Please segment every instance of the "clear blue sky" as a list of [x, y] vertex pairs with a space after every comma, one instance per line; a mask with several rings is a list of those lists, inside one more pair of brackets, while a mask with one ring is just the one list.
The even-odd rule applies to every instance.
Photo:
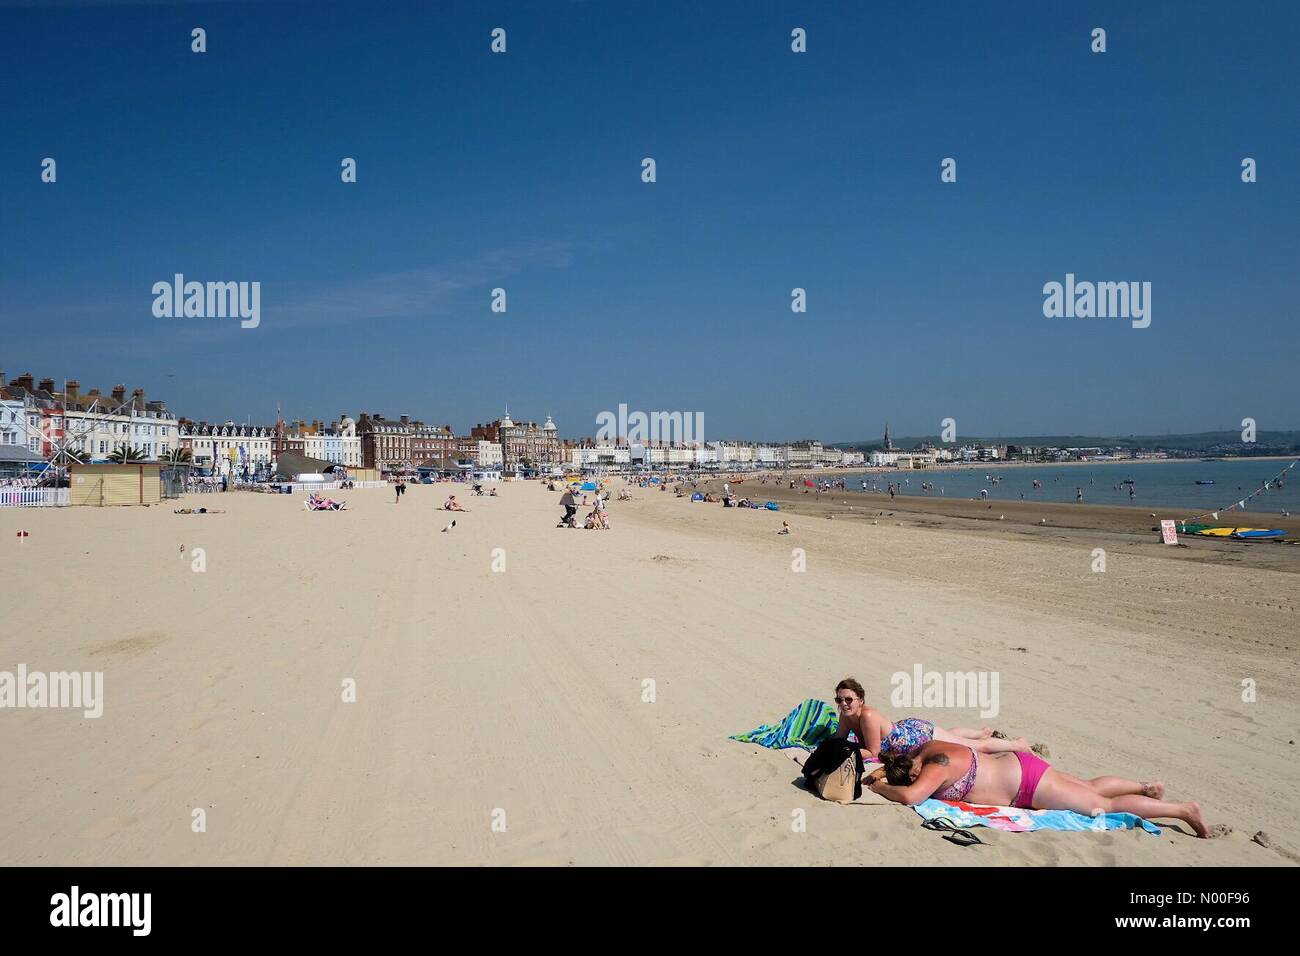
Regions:
[[[102, 387], [141, 386], [191, 418], [273, 421], [277, 400], [291, 417], [405, 413], [464, 429], [509, 407], [517, 419], [554, 415], [564, 436], [592, 435], [601, 409], [703, 411], [706, 437], [875, 438], [887, 419], [896, 434], [934, 433], [949, 415], [961, 434], [1140, 433], [1232, 428], [1249, 415], [1264, 429], [1296, 427], [1300, 193], [1300, 7], [1294, 3], [1030, 3], [556, 2], [523, 3], [0, 3], [0, 368]], [[190, 279], [261, 281], [262, 326], [243, 331], [234, 320], [154, 318], [150, 286], [179, 272]], [[1153, 323], [1043, 318], [1041, 286], [1070, 272], [1082, 279], [1151, 281]], [[357, 158], [359, 183], [340, 183], [342, 157]], [[790, 52], [790, 29], [807, 28], [809, 53]], [[790, 289], [808, 289], [808, 314], [790, 312]], [[508, 53], [489, 53], [489, 31], [508, 30]], [[939, 182], [941, 159], [958, 159], [958, 183]], [[1092, 27], [1106, 27], [1108, 53], [1089, 52]], [[208, 53], [189, 52], [193, 26], [207, 29]], [[1239, 181], [1244, 156], [1258, 160], [1259, 183]], [[494, 286], [508, 290], [507, 314], [488, 310]], [[40, 183], [40, 161], [57, 159], [58, 183]], [[658, 161], [658, 183], [639, 181], [644, 156]]]

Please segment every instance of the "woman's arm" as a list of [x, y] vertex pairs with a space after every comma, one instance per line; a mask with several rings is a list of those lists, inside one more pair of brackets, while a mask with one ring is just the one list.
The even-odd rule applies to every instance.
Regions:
[[909, 786], [896, 786], [881, 780], [870, 785], [872, 790], [892, 801], [910, 806], [914, 806], [928, 799], [948, 782], [949, 773], [948, 768], [937, 763], [929, 763], [924, 766], [916, 779]]
[[833, 738], [840, 739], [846, 739], [849, 732], [852, 728], [849, 721], [846, 721], [842, 716], [838, 718], [836, 731]]
[[878, 756], [882, 737], [889, 722], [881, 713], [873, 708], [865, 708], [863, 723], [865, 730], [865, 738], [861, 743], [870, 756], [874, 757]]

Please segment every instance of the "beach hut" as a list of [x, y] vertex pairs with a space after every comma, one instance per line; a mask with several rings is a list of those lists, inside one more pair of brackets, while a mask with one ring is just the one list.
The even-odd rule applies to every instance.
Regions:
[[91, 506], [145, 505], [159, 503], [161, 499], [160, 463], [156, 462], [138, 462], [122, 464], [70, 464], [69, 471], [72, 505]]

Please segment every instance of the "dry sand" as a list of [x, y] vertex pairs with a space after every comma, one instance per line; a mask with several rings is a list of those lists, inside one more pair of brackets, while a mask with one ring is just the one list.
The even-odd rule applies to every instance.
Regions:
[[[1159, 546], [1103, 531], [1017, 533], [959, 517], [831, 520], [795, 509], [779, 514], [724, 509], [637, 489], [635, 501], [611, 503], [612, 532], [556, 530], [557, 496], [536, 483], [504, 484], [499, 499], [469, 498], [456, 530], [442, 535], [445, 488], [414, 486], [399, 506], [388, 491], [347, 491], [348, 512], [308, 514], [295, 497], [237, 493], [189, 497], [183, 505], [227, 508], [226, 515], [175, 516], [171, 503], [147, 509], [0, 509], [0, 537], [8, 551], [0, 670], [103, 670], [106, 701], [99, 720], [72, 710], [0, 710], [0, 748], [6, 763], [0, 802], [0, 862], [8, 864], [1280, 864], [1300, 859], [1296, 810], [1298, 579], [1288, 570], [1169, 559]], [[1165, 779], [1172, 797], [1200, 799], [1210, 821], [1231, 824], [1232, 835], [1202, 842], [1169, 827], [1157, 838], [1139, 832], [1008, 834], [981, 830], [988, 847], [958, 848], [921, 827], [908, 808], [823, 804], [798, 787], [790, 760], [726, 736], [781, 717], [803, 697], [828, 696], [847, 673], [892, 717], [914, 712], [948, 726], [990, 724], [1049, 743], [1055, 765], [1084, 777], [1102, 772]], [[1001, 713], [983, 722], [975, 711], [889, 707], [890, 675], [920, 664], [928, 670], [997, 670]], [[1091, 573], [1093, 535], [1113, 536], [1106, 573]], [[1242, 703], [1242, 680], [1257, 681], [1258, 702]], [[792, 548], [806, 550], [807, 572], [792, 572]], [[807, 832], [792, 832], [792, 810], [806, 810]], [[193, 809], [206, 810], [206, 833], [192, 832]], [[357, 702], [342, 702], [343, 680], [356, 680]], [[191, 570], [195, 547], [204, 549], [206, 572]], [[495, 548], [504, 549], [505, 572], [492, 571]], [[643, 702], [644, 680], [655, 681], [656, 701]], [[789, 538], [774, 533], [784, 516], [795, 526]], [[1250, 841], [1262, 829], [1272, 848]]]

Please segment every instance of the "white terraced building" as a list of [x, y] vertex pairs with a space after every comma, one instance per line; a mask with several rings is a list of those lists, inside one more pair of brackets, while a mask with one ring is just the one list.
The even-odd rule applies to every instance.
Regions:
[[[82, 395], [77, 380], [68, 380], [61, 391], [55, 389], [53, 380], [48, 378], [35, 385], [29, 373], [4, 386], [9, 401], [23, 404], [27, 420], [27, 439], [29, 450], [39, 451], [44, 458], [57, 459], [59, 463], [105, 461], [115, 451], [125, 446], [135, 450], [147, 461], [157, 460], [179, 447], [178, 421], [170, 414], [164, 402], [146, 399], [144, 390], [137, 387], [128, 399], [125, 386], [119, 384], [106, 396], [95, 388]], [[33, 440], [40, 446], [32, 449]]]
[[190, 451], [192, 464], [199, 468], [211, 468], [223, 474], [236, 474], [247, 471], [250, 475], [271, 468], [273, 431], [271, 427], [238, 424], [231, 422], [216, 424], [186, 422], [181, 430], [182, 447]]

